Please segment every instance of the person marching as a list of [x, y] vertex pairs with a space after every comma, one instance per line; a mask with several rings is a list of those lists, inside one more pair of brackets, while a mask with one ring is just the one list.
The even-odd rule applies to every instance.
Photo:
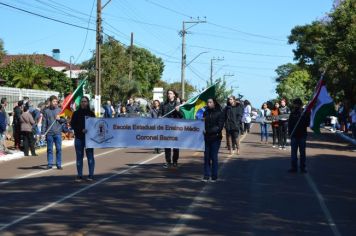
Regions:
[[237, 103], [235, 96], [230, 96], [228, 105], [226, 106], [224, 110], [225, 125], [227, 140], [230, 136], [231, 138], [231, 143], [229, 142], [227, 143], [229, 152], [230, 152], [230, 155], [233, 155], [236, 148], [238, 156], [240, 154], [239, 143], [239, 141], [238, 141], [241, 128], [241, 121], [243, 113], [243, 108], [238, 104]]
[[284, 99], [282, 99], [280, 103], [279, 112], [280, 113], [279, 118], [279, 122], [278, 124], [280, 137], [279, 137], [281, 145], [279, 147], [280, 151], [281, 149], [286, 150], [287, 139], [288, 131], [288, 120], [290, 112], [290, 110], [286, 104], [286, 100]]
[[278, 144], [278, 148], [279, 147], [281, 146], [281, 142], [279, 132], [279, 126], [278, 128], [279, 122], [278, 117], [280, 113], [279, 112], [279, 103], [277, 102], [275, 102], [274, 107], [271, 112], [272, 118], [272, 128], [273, 142], [273, 146], [271, 147], [276, 148]]
[[53, 165], [53, 143], [55, 144], [56, 150], [56, 166], [58, 170], [62, 170], [62, 146], [61, 148], [62, 142], [62, 135], [61, 137], [62, 129], [62, 124], [67, 121], [59, 116], [61, 110], [58, 106], [58, 99], [55, 95], [51, 95], [49, 100], [50, 102], [50, 106], [44, 110], [41, 131], [42, 135], [46, 134], [47, 148], [47, 156], [48, 164], [46, 168], [51, 169]]
[[244, 103], [244, 110], [242, 120], [244, 124], [243, 127], [243, 134], [248, 133], [250, 132], [251, 120], [251, 114], [252, 110], [250, 102], [247, 100], [245, 100]]
[[303, 173], [307, 173], [306, 166], [306, 150], [307, 128], [310, 122], [310, 114], [306, 112], [303, 113], [303, 104], [300, 98], [293, 99], [293, 110], [289, 118], [288, 127], [289, 133], [291, 140], [291, 168], [287, 171], [291, 173], [297, 172], [298, 166], [298, 162], [297, 153], [299, 148], [300, 158], [300, 171]]
[[204, 163], [204, 174], [203, 181], [206, 182], [211, 178], [211, 181], [214, 182], [218, 179], [218, 153], [220, 146], [222, 138], [222, 131], [224, 124], [224, 114], [222, 111], [220, 106], [215, 99], [207, 99], [207, 110], [203, 114], [205, 126], [204, 138], [205, 140]]
[[[150, 114], [151, 118], [159, 118], [161, 116], [160, 109], [160, 104], [159, 100], [155, 100], [153, 101], [153, 105], [150, 109]], [[158, 148], [154, 148], [156, 154], [160, 153], [160, 149]]]
[[85, 125], [85, 121], [86, 117], [95, 117], [94, 112], [90, 110], [89, 101], [88, 97], [85, 96], [81, 98], [80, 105], [79, 109], [74, 112], [71, 120], [70, 124], [73, 129], [75, 134], [75, 138], [74, 142], [75, 146], [76, 158], [77, 174], [76, 181], [80, 183], [83, 179], [83, 168], [84, 148], [85, 150], [88, 162], [89, 175], [87, 179], [89, 181], [94, 181], [94, 169], [95, 167], [94, 152], [93, 148], [86, 148], [85, 141], [85, 135], [87, 131]]
[[[174, 90], [170, 89], [166, 92], [167, 99], [164, 104], [160, 107], [160, 113], [163, 117], [172, 118], [176, 118], [180, 119], [184, 116], [179, 112], [179, 108], [180, 102], [176, 101], [178, 97], [177, 94]], [[177, 167], [178, 167], [179, 151], [179, 149], [173, 148], [173, 166], [172, 163], [172, 156], [171, 158], [172, 149], [170, 148], [165, 148], [165, 157], [166, 163], [164, 164], [164, 168]]]
[[259, 116], [261, 121], [260, 125], [261, 131], [261, 142], [262, 144], [265, 138], [265, 140], [266, 145], [268, 142], [268, 137], [269, 135], [268, 130], [269, 126], [268, 121], [268, 117], [272, 116], [271, 115], [271, 111], [268, 108], [267, 103], [263, 103]]

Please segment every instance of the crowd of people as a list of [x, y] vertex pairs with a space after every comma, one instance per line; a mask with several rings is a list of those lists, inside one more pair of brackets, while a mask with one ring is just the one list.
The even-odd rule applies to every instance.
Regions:
[[[221, 134], [225, 128], [226, 146], [230, 156], [239, 155], [241, 151], [240, 138], [243, 134], [249, 133], [252, 121], [260, 125], [260, 143], [269, 145], [270, 127], [272, 132], [272, 147], [286, 151], [288, 136], [290, 140], [291, 152], [291, 167], [288, 172], [296, 172], [299, 168], [301, 172], [306, 173], [306, 157], [305, 150], [306, 146], [307, 130], [309, 123], [309, 114], [303, 112], [303, 102], [298, 98], [293, 100], [290, 107], [285, 99], [274, 103], [272, 107], [268, 107], [269, 103], [263, 103], [256, 113], [248, 100], [242, 101], [234, 96], [229, 96], [226, 103], [221, 105], [213, 98], [209, 98], [202, 117], [205, 124], [204, 136], [205, 140], [203, 181], [210, 181], [215, 182], [218, 178], [218, 155], [223, 135]], [[12, 113], [13, 119], [11, 124], [9, 116], [5, 110], [7, 105], [7, 99], [2, 97], [0, 108], [0, 134], [1, 148], [5, 153], [10, 153], [4, 141], [8, 137], [8, 128], [12, 125], [12, 134], [14, 142], [14, 148], [23, 151], [25, 156], [37, 156], [36, 147], [47, 146], [47, 168], [51, 169], [54, 165], [60, 170], [62, 169], [62, 139], [67, 137], [74, 138], [74, 142], [77, 164], [77, 174], [76, 181], [81, 182], [83, 178], [83, 165], [84, 151], [88, 159], [89, 173], [87, 180], [94, 180], [95, 161], [93, 148], [85, 148], [85, 134], [87, 130], [85, 126], [85, 116], [95, 117], [88, 97], [83, 97], [80, 102], [80, 106], [73, 114], [71, 118], [60, 116], [61, 108], [61, 102], [55, 95], [50, 98], [34, 107], [29, 98], [25, 98], [17, 103]], [[120, 103], [114, 108], [110, 100], [103, 105], [103, 118], [124, 117], [137, 117], [144, 116], [154, 118], [166, 117], [167, 118], [182, 119], [183, 115], [179, 108], [185, 101], [180, 100], [177, 93], [173, 90], [166, 90], [166, 99], [163, 103], [155, 99], [149, 107], [143, 108], [131, 97], [125, 106]], [[344, 118], [347, 109], [341, 105], [338, 110], [340, 123], [339, 128], [345, 132], [351, 128], [355, 139], [356, 119], [356, 105], [348, 112], [349, 118]], [[165, 158], [164, 168], [178, 168], [179, 154], [179, 149], [173, 148], [164, 148]], [[336, 124], [335, 119], [331, 117], [331, 125]], [[54, 164], [54, 152], [53, 145], [55, 146], [55, 153], [56, 159]], [[160, 153], [160, 149], [154, 148], [155, 153]], [[298, 149], [300, 154], [299, 165], [297, 155]]]

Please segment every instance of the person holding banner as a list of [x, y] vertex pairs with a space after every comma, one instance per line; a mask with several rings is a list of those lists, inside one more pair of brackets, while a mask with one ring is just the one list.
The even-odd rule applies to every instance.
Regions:
[[222, 111], [220, 106], [215, 99], [207, 99], [207, 110], [203, 114], [204, 119], [205, 123], [205, 128], [204, 137], [205, 141], [204, 162], [204, 174], [203, 181], [205, 182], [209, 181], [210, 177], [212, 182], [215, 182], [218, 178], [218, 153], [220, 146], [222, 138], [222, 130], [224, 126], [224, 114]]
[[[180, 119], [184, 116], [179, 112], [179, 108], [180, 102], [176, 101], [178, 97], [177, 94], [174, 90], [170, 89], [166, 92], [167, 99], [164, 104], [160, 107], [160, 114], [163, 116], [161, 117], [172, 118]], [[165, 157], [166, 163], [164, 164], [164, 168], [177, 167], [178, 167], [179, 151], [179, 149], [173, 148], [173, 165], [172, 162], [172, 155], [171, 157], [172, 149], [170, 148], [165, 148]]]
[[44, 111], [42, 123], [42, 136], [46, 136], [47, 146], [47, 156], [48, 164], [46, 168], [51, 169], [53, 165], [53, 143], [55, 144], [56, 150], [56, 165], [57, 169], [62, 170], [62, 147], [61, 149], [62, 141], [61, 133], [62, 131], [62, 124], [67, 121], [59, 116], [61, 110], [58, 106], [58, 98], [54, 95], [52, 95], [49, 100], [51, 105], [46, 109]]
[[85, 135], [87, 131], [85, 125], [85, 121], [86, 117], [95, 117], [94, 112], [90, 110], [89, 101], [88, 97], [85, 96], [81, 98], [79, 109], [73, 113], [73, 115], [70, 124], [74, 131], [75, 135], [75, 142], [74, 140], [76, 155], [76, 159], [77, 173], [76, 182], [81, 182], [83, 179], [83, 168], [84, 148], [85, 150], [88, 162], [89, 175], [87, 179], [89, 181], [94, 181], [94, 169], [95, 167], [94, 152], [93, 148], [86, 148], [85, 139]]
[[307, 128], [310, 122], [310, 112], [303, 112], [303, 104], [301, 98], [297, 98], [293, 100], [293, 109], [290, 115], [288, 125], [289, 134], [291, 139], [291, 167], [287, 172], [293, 173], [297, 172], [298, 166], [298, 162], [297, 153], [299, 148], [300, 158], [300, 170], [302, 173], [306, 173], [306, 150]]

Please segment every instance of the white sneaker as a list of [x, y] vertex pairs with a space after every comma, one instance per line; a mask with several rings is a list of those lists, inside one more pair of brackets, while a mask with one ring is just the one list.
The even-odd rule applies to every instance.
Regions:
[[275, 144], [274, 146], [273, 144], [272, 148], [276, 148]]

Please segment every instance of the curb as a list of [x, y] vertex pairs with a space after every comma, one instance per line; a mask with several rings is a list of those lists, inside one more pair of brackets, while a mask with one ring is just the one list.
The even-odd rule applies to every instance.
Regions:
[[[0, 154], [0, 163], [2, 163], [8, 161], [24, 158], [25, 158], [24, 153], [21, 151], [16, 151], [11, 154], [7, 154], [2, 156]], [[74, 140], [62, 140], [62, 148], [64, 148], [69, 147], [74, 145]], [[46, 152], [47, 148], [46, 147], [42, 147], [44, 148], [37, 149], [37, 154], [41, 154]], [[29, 157], [31, 157], [30, 155]]]

